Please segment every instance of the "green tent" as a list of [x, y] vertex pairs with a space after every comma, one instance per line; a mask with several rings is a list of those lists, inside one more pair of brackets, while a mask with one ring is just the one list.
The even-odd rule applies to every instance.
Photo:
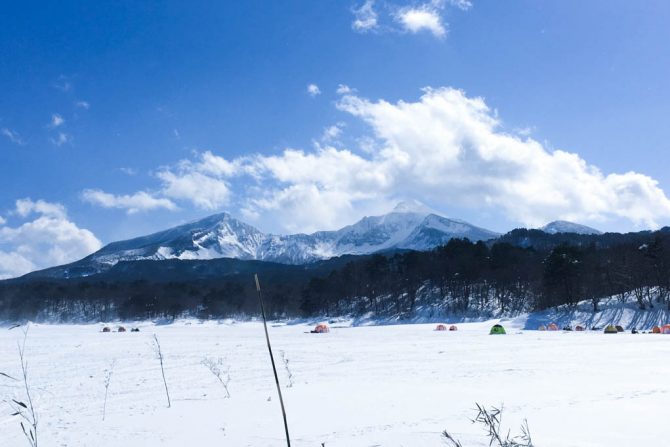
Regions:
[[615, 334], [619, 332], [615, 326], [613, 325], [609, 325], [605, 328], [604, 333], [607, 334]]
[[506, 332], [503, 326], [499, 324], [497, 324], [493, 326], [490, 331], [490, 335], [505, 334], [506, 334]]

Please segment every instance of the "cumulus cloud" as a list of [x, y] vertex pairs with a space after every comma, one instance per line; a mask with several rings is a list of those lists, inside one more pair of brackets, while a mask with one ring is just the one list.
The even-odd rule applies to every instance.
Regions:
[[549, 149], [530, 137], [504, 129], [496, 113], [490, 109], [482, 98], [467, 96], [463, 91], [450, 88], [427, 88], [417, 100], [392, 102], [381, 100], [372, 101], [352, 92], [344, 94], [337, 103], [338, 109], [366, 125], [370, 132], [355, 139], [361, 147], [334, 147], [327, 138], [339, 136], [341, 126], [327, 129], [322, 139], [309, 150], [288, 148], [275, 155], [254, 155], [230, 160], [210, 152], [199, 154], [195, 160], [183, 160], [175, 166], [162, 168], [157, 175], [162, 184], [160, 195], [176, 201], [187, 201], [203, 209], [213, 210], [233, 206], [246, 218], [286, 231], [308, 231], [337, 228], [365, 215], [386, 211], [399, 198], [416, 198], [438, 207], [461, 207], [501, 214], [520, 224], [534, 227], [558, 218], [584, 222], [627, 221], [639, 226], [655, 227], [670, 217], [670, 201], [654, 179], [637, 172], [605, 173], [573, 152]]
[[93, 189], [83, 190], [82, 197], [87, 202], [107, 208], [125, 209], [128, 214], [134, 214], [141, 211], [149, 211], [159, 209], [176, 210], [177, 208], [174, 202], [166, 198], [157, 198], [150, 194], [144, 191], [137, 192], [131, 195], [116, 195]]
[[466, 10], [470, 9], [473, 5], [471, 1], [469, 0], [449, 0], [449, 4], [458, 8], [462, 10]]
[[59, 147], [71, 141], [71, 136], [68, 134], [64, 132], [58, 132], [56, 136], [55, 137], [51, 137], [50, 140], [53, 144]]
[[417, 33], [425, 30], [430, 32], [436, 37], [443, 38], [447, 32], [442, 20], [440, 12], [441, 7], [441, 3], [437, 3], [433, 2], [424, 4], [417, 7], [405, 7], [398, 10], [395, 19], [406, 32]]
[[308, 94], [313, 97], [317, 96], [321, 94], [321, 91], [319, 87], [315, 84], [309, 84], [306, 89]]
[[67, 263], [77, 260], [99, 249], [102, 244], [89, 230], [80, 228], [68, 218], [66, 210], [62, 205], [41, 200], [22, 199], [16, 202], [16, 207], [12, 214], [24, 222], [14, 227], [6, 225], [6, 221], [0, 221], [0, 278], [6, 278], [18, 276], [40, 268], [44, 268], [54, 265]]
[[64, 124], [65, 122], [64, 118], [60, 115], [58, 114], [52, 114], [51, 120], [49, 126], [51, 128], [55, 128], [60, 126]]
[[13, 143], [19, 145], [25, 145], [25, 142], [17, 132], [7, 128], [2, 128], [1, 130], [0, 128], [0, 133], [6, 137]]
[[367, 32], [376, 29], [378, 26], [378, 16], [374, 8], [374, 0], [366, 0], [361, 6], [352, 10], [354, 17], [352, 24], [353, 29], [358, 32]]

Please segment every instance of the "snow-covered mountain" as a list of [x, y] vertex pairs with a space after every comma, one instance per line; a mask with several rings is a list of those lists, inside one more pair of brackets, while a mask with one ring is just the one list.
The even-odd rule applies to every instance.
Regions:
[[445, 243], [452, 238], [467, 238], [471, 240], [486, 240], [497, 237], [497, 233], [477, 227], [465, 222], [440, 216], [418, 203], [402, 202], [390, 213], [379, 216], [365, 217], [356, 223], [335, 231], [321, 231], [311, 234], [276, 235], [264, 233], [252, 226], [237, 220], [228, 213], [216, 214], [200, 220], [146, 236], [108, 244], [97, 252], [73, 264], [52, 269], [57, 276], [85, 276], [106, 270], [120, 261], [177, 259], [200, 259], [231, 258], [268, 261], [290, 264], [302, 264], [347, 254], [367, 254], [396, 249], [428, 250]]
[[567, 221], [558, 220], [550, 223], [539, 229], [545, 232], [550, 234], [565, 233], [571, 233], [589, 235], [593, 234], [595, 235], [602, 234], [602, 232], [596, 229], [583, 225]]

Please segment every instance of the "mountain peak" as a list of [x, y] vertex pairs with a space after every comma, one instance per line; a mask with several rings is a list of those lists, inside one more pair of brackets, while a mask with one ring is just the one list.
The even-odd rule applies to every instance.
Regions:
[[417, 200], [411, 200], [407, 201], [402, 201], [397, 204], [392, 211], [394, 213], [405, 213], [428, 214], [437, 214], [436, 212]]
[[572, 233], [589, 235], [590, 234], [602, 234], [602, 232], [596, 229], [583, 225], [572, 222], [561, 220], [556, 220], [540, 228], [540, 229], [546, 233], [552, 234], [563, 233]]

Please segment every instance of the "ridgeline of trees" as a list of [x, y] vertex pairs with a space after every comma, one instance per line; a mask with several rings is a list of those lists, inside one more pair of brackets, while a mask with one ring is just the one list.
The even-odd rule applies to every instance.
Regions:
[[600, 299], [611, 296], [635, 297], [641, 309], [670, 304], [670, 230], [655, 232], [596, 235], [550, 235], [534, 230], [516, 230], [491, 243], [455, 239], [430, 252], [403, 252], [337, 259], [310, 266], [295, 266], [234, 260], [190, 261], [141, 261], [121, 263], [106, 273], [83, 278], [60, 280], [36, 277], [0, 282], [0, 320], [50, 320], [55, 321], [170, 318], [188, 315], [204, 318], [215, 318], [257, 315], [258, 307], [251, 271], [260, 270], [269, 312], [274, 318], [321, 315], [363, 315], [411, 317], [422, 309], [431, 308], [439, 312], [465, 314], [488, 312], [508, 314], [589, 300], [596, 311]]

